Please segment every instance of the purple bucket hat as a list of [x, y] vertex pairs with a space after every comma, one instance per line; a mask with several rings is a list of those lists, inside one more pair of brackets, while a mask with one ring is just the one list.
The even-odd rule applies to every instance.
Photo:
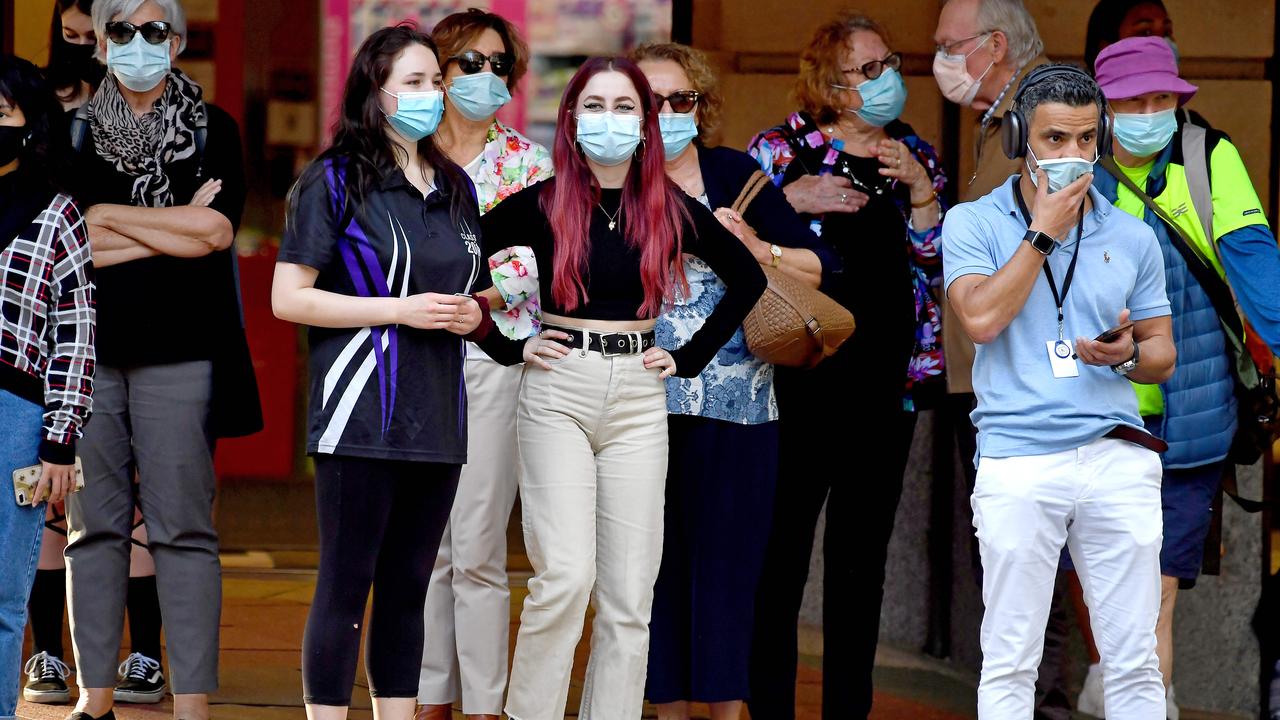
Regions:
[[1170, 92], [1179, 94], [1179, 106], [1183, 105], [1194, 96], [1198, 88], [1179, 77], [1177, 64], [1172, 49], [1162, 37], [1132, 37], [1115, 42], [1102, 50], [1095, 61], [1096, 79], [1108, 100], [1118, 100], [1136, 97], [1152, 92]]

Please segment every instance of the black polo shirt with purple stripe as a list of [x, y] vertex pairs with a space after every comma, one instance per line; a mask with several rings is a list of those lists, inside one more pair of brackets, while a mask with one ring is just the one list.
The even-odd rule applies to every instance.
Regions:
[[[463, 371], [465, 344], [462, 337], [443, 330], [422, 330], [403, 325], [355, 328], [309, 328], [310, 403], [308, 453], [457, 464], [467, 462], [466, 393]], [[443, 174], [435, 174], [436, 188], [424, 198], [399, 169], [389, 172], [352, 211], [342, 213], [344, 189], [342, 165], [326, 162], [323, 173], [295, 188], [277, 260], [317, 269], [316, 289], [357, 297], [404, 297], [425, 292], [466, 293], [488, 285], [487, 269], [480, 254], [478, 213], [472, 203], [455, 224], [449, 203], [453, 192], [471, 193], [471, 188], [452, 188]]]

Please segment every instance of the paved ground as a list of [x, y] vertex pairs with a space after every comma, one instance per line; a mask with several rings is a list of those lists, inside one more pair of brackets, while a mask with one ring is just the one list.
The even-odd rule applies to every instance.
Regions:
[[[314, 573], [302, 568], [290, 569], [289, 565], [308, 566], [307, 557], [278, 553], [272, 555], [252, 554], [227, 557], [224, 585], [221, 668], [222, 689], [215, 697], [213, 717], [219, 720], [301, 720], [300, 642], [314, 583]], [[949, 665], [885, 647], [877, 660], [874, 720], [962, 720], [973, 718], [975, 677]], [[820, 637], [809, 631], [802, 640], [803, 655], [798, 677], [799, 720], [820, 720]], [[119, 720], [163, 720], [171, 715], [170, 702], [152, 706], [123, 706], [116, 709]], [[69, 708], [23, 704], [17, 714], [25, 720], [63, 720]], [[352, 720], [371, 720], [367, 693], [358, 687], [350, 716]], [[576, 708], [588, 637], [583, 638], [569, 702], [571, 710]], [[522, 576], [513, 576], [513, 626], [525, 594]], [[1207, 720], [1208, 716], [1183, 712], [1185, 720]], [[704, 707], [696, 716], [707, 718]]]

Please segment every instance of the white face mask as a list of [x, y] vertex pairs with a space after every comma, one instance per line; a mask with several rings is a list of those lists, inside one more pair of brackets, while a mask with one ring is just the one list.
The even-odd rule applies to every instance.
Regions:
[[994, 65], [994, 57], [980, 76], [975, 79], [967, 71], [967, 58], [987, 43], [992, 33], [987, 33], [983, 40], [967, 54], [948, 54], [941, 50], [936, 53], [933, 65], [933, 74], [942, 94], [950, 101], [967, 107], [974, 101], [983, 79]]
[[[1061, 190], [1085, 174], [1093, 172], [1093, 167], [1097, 160], [1097, 156], [1092, 160], [1073, 157], [1039, 160], [1029, 146], [1027, 152], [1030, 159], [1035, 160], [1037, 168], [1044, 170], [1049, 184], [1048, 191], [1051, 194]], [[1028, 161], [1027, 167], [1031, 174], [1031, 179], [1034, 185], [1038, 187], [1038, 177]]]

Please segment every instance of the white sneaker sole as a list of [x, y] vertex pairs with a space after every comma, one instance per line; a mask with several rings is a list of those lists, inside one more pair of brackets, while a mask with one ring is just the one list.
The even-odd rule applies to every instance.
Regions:
[[62, 691], [35, 691], [24, 688], [23, 693], [23, 697], [26, 702], [38, 704], [66, 704], [70, 702], [70, 689]]
[[115, 702], [134, 704], [153, 704], [161, 702], [165, 697], [167, 686], [162, 686], [158, 691], [148, 693], [133, 691], [128, 691], [114, 690], [113, 697]]

